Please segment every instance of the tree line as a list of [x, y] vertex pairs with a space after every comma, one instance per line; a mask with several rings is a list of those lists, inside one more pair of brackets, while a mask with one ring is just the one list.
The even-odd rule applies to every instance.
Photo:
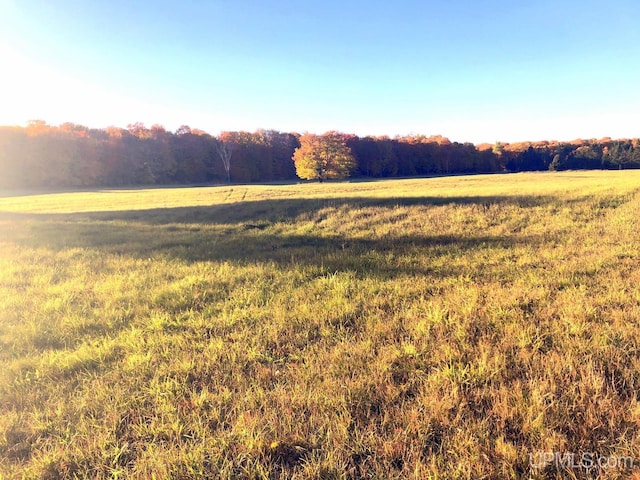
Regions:
[[[0, 188], [124, 186], [147, 185], [233, 183], [288, 181], [296, 179], [296, 164], [301, 178], [314, 178], [312, 172], [319, 167], [293, 163], [295, 158], [315, 158], [322, 162], [339, 165], [339, 171], [326, 170], [323, 178], [336, 178], [346, 176], [381, 178], [386, 177], [577, 169], [619, 169], [640, 168], [640, 141], [636, 139], [577, 140], [572, 142], [535, 142], [482, 144], [458, 143], [441, 136], [363, 137], [335, 132], [320, 135], [288, 133], [266, 130], [251, 132], [224, 132], [217, 136], [184, 125], [172, 133], [158, 124], [148, 128], [138, 122], [125, 128], [94, 129], [70, 123], [54, 127], [42, 121], [32, 121], [25, 127], [0, 127]], [[313, 149], [308, 145], [330, 145], [334, 153], [337, 145], [345, 147], [348, 157], [327, 153], [314, 157], [308, 155]]]

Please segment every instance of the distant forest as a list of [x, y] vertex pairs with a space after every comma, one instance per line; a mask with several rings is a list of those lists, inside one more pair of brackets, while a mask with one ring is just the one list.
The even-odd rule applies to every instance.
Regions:
[[[42, 121], [32, 121], [25, 127], [0, 127], [0, 188], [125, 186], [181, 184], [242, 183], [293, 180], [297, 178], [292, 156], [299, 143], [300, 134], [263, 130], [252, 132], [225, 132], [216, 137], [184, 125], [172, 133], [158, 124], [148, 128], [139, 123], [129, 125], [127, 129], [117, 128], [94, 129], [69, 123], [53, 127]], [[356, 167], [350, 176], [378, 178], [386, 177], [578, 169], [621, 169], [640, 168], [640, 139], [555, 141], [484, 144], [480, 145], [453, 142], [441, 136], [365, 137], [340, 133], [356, 160]]]

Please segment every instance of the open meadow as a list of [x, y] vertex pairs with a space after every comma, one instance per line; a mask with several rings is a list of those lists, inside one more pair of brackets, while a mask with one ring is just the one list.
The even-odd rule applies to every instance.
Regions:
[[162, 478], [333, 479], [627, 478], [640, 472], [640, 171], [580, 171], [337, 183], [119, 190], [0, 196], [0, 478]]

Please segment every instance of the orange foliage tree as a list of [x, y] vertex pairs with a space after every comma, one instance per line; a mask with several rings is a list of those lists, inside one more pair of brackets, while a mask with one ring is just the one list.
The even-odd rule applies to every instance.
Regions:
[[329, 132], [321, 136], [306, 133], [300, 137], [300, 147], [295, 150], [293, 157], [296, 169], [296, 174], [303, 179], [314, 180], [339, 179], [348, 177], [357, 164], [343, 135], [335, 132]]

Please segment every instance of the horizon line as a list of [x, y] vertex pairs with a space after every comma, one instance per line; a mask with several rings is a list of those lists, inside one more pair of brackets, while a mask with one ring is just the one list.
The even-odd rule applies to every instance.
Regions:
[[465, 144], [470, 143], [476, 146], [483, 145], [502, 145], [546, 143], [569, 143], [591, 141], [619, 141], [640, 139], [640, 135], [636, 137], [615, 137], [608, 135], [597, 137], [579, 137], [568, 139], [551, 138], [532, 140], [519, 140], [515, 141], [499, 140], [478, 142], [454, 140], [450, 137], [441, 133], [429, 134], [412, 131], [404, 134], [375, 134], [369, 133], [364, 135], [353, 132], [331, 129], [319, 133], [307, 130], [281, 130], [274, 128], [239, 129], [233, 130], [220, 130], [217, 135], [198, 127], [193, 127], [185, 123], [173, 130], [160, 123], [153, 123], [149, 125], [141, 121], [130, 122], [126, 126], [112, 125], [107, 125], [99, 127], [68, 121], [56, 124], [50, 123], [43, 119], [31, 119], [21, 124], [2, 124], [0, 128], [28, 128], [30, 124], [40, 122], [49, 127], [59, 128], [66, 124], [71, 124], [91, 130], [107, 130], [113, 128], [124, 130], [129, 130], [129, 126], [140, 124], [148, 130], [156, 126], [160, 127], [166, 131], [174, 134], [181, 128], [186, 126], [193, 130], [200, 131], [216, 138], [224, 133], [245, 132], [245, 133], [270, 132], [287, 133], [297, 135], [301, 135], [309, 133], [320, 136], [332, 132], [348, 135], [353, 135], [359, 138], [379, 138], [398, 139], [422, 136], [428, 138], [435, 138], [439, 137], [454, 143]]

